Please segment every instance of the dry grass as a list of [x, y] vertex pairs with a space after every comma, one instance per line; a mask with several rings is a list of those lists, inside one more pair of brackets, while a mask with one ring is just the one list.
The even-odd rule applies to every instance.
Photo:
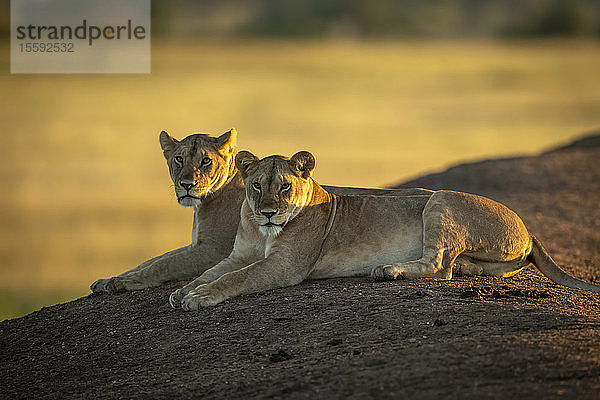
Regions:
[[[197, 131], [219, 133], [233, 126], [238, 127], [240, 148], [254, 150], [258, 155], [289, 154], [302, 149], [313, 151], [318, 158], [317, 180], [329, 184], [374, 186], [388, 184], [463, 160], [535, 152], [600, 127], [600, 46], [597, 42], [459, 43], [370, 43], [240, 42], [188, 44], [154, 43], [151, 75], [1, 75], [0, 112], [4, 132], [0, 137], [1, 220], [0, 241], [0, 318], [18, 315], [44, 304], [87, 293], [89, 284], [98, 277], [112, 275], [155, 255], [188, 242], [192, 216], [173, 202], [168, 175], [157, 142], [158, 131], [166, 129], [178, 137]], [[2, 59], [0, 65], [8, 69], [8, 59]]]

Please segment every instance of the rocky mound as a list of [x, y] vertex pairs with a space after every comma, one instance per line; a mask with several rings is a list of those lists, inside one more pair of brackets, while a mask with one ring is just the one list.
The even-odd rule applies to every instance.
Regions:
[[[600, 295], [556, 286], [530, 267], [513, 278], [458, 278], [448, 282], [435, 280], [375, 282], [369, 279], [341, 279], [307, 282], [298, 286], [236, 298], [210, 309], [189, 313], [169, 308], [167, 296], [179, 283], [137, 292], [114, 295], [94, 295], [44, 309], [24, 317], [0, 323], [0, 398], [361, 398], [478, 399], [535, 398], [597, 399], [600, 392]], [[454, 189], [486, 195], [501, 201], [519, 213], [564, 269], [580, 278], [596, 282], [600, 281], [600, 148], [588, 145], [572, 146], [536, 156], [493, 160], [461, 165], [399, 185]]]

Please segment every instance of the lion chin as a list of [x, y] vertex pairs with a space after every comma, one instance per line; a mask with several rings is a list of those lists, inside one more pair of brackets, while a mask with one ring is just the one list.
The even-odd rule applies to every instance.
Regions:
[[191, 207], [199, 205], [201, 203], [201, 199], [199, 198], [189, 196], [179, 197], [178, 200], [179, 204], [184, 207]]
[[259, 226], [259, 230], [262, 235], [274, 237], [279, 235], [280, 234], [282, 230], [282, 226], [276, 225], [270, 224], [272, 225], [263, 225]]

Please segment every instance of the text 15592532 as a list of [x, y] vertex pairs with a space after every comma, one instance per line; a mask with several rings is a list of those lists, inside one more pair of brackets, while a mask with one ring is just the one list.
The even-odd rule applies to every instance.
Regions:
[[70, 42], [53, 43], [49, 42], [27, 42], [25, 43], [19, 43], [19, 48], [21, 52], [32, 53], [69, 53], [74, 52], [74, 43]]

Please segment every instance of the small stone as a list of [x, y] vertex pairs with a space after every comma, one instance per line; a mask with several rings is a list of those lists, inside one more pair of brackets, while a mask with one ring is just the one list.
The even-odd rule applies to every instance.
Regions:
[[283, 349], [280, 349], [276, 352], [271, 354], [269, 358], [270, 362], [280, 362], [289, 360], [293, 358], [293, 356], [287, 351]]

